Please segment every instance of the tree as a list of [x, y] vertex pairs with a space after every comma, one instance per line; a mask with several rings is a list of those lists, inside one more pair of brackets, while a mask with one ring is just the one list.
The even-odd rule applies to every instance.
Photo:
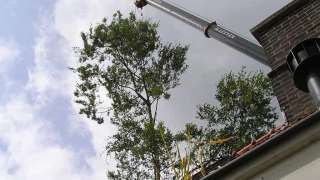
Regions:
[[261, 72], [253, 73], [248, 73], [243, 69], [238, 73], [228, 73], [220, 80], [217, 86], [217, 91], [215, 96], [218, 101], [218, 105], [212, 105], [207, 103], [199, 106], [198, 113], [198, 118], [207, 121], [208, 125], [203, 130], [201, 136], [195, 136], [199, 139], [200, 137], [208, 143], [214, 139], [223, 139], [227, 138], [229, 141], [218, 146], [207, 143], [206, 154], [207, 161], [216, 160], [223, 157], [230, 157], [234, 151], [242, 147], [262, 135], [266, 133], [268, 129], [274, 127], [274, 123], [277, 118], [277, 116], [271, 104], [273, 93], [270, 80]]
[[[80, 113], [99, 123], [103, 123], [107, 115], [110, 116], [111, 123], [117, 126], [117, 133], [111, 137], [107, 144], [107, 151], [109, 155], [113, 154], [118, 163], [116, 171], [107, 173], [110, 179], [149, 179], [152, 177], [158, 180], [161, 176], [169, 172], [170, 163], [168, 158], [164, 153], [164, 147], [172, 148], [173, 136], [169, 129], [165, 128], [164, 124], [157, 119], [158, 103], [160, 99], [169, 99], [171, 95], [169, 91], [179, 85], [180, 76], [188, 68], [185, 62], [188, 46], [183, 46], [179, 44], [175, 45], [171, 43], [162, 43], [157, 32], [158, 24], [150, 22], [149, 20], [137, 20], [136, 16], [132, 13], [126, 18], [119, 12], [117, 12], [110, 23], [105, 19], [94, 27], [89, 29], [89, 33], [82, 33], [83, 47], [77, 49], [79, 56], [79, 65], [73, 69], [78, 75], [80, 80], [74, 94], [77, 98], [76, 102], [81, 105]], [[104, 92], [112, 101], [111, 105], [107, 107], [103, 107], [103, 101], [101, 96]]]

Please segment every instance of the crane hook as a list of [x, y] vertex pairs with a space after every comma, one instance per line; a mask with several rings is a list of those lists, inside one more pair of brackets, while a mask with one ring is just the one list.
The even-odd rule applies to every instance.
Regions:
[[141, 10], [144, 6], [148, 5], [147, 4], [146, 0], [136, 0], [135, 3], [135, 4], [137, 8], [141, 8]]

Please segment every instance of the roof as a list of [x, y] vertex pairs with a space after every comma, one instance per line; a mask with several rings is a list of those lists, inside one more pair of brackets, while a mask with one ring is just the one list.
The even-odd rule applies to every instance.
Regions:
[[258, 139], [253, 141], [249, 144], [241, 149], [234, 153], [234, 156], [237, 157], [244, 155], [247, 152], [253, 149], [261, 144], [265, 143], [272, 138], [278, 134], [279, 134], [283, 131], [290, 127], [291, 126], [287, 123], [284, 124], [276, 128], [273, 128], [269, 130], [266, 134]]
[[[212, 179], [223, 179], [224, 176], [232, 171], [234, 171], [241, 166], [247, 165], [252, 161], [264, 155], [274, 148], [278, 147], [279, 144], [283, 144], [287, 141], [289, 141], [293, 139], [312, 128], [320, 128], [320, 111], [318, 111], [311, 115], [291, 126], [283, 126], [279, 127], [278, 132], [276, 128], [275, 131], [269, 131], [269, 133], [262, 137], [257, 140], [256, 143], [252, 143], [242, 149], [236, 153], [238, 156], [237, 158], [231, 161], [222, 167], [212, 172], [201, 180]], [[260, 145], [258, 141], [261, 141]]]
[[[232, 156], [226, 157], [221, 158], [211, 163], [206, 165], [206, 171], [209, 172], [214, 171], [222, 167], [228, 163], [229, 162], [241, 156], [250, 151], [261, 144], [262, 144], [269, 140], [276, 135], [280, 133], [290, 127], [291, 126], [287, 123], [285, 123], [280, 126], [275, 128], [270, 129], [267, 133], [258, 139], [253, 141], [249, 144], [237, 151], [232, 154]], [[200, 179], [201, 176], [200, 167], [198, 167], [193, 170], [192, 169], [193, 179]]]

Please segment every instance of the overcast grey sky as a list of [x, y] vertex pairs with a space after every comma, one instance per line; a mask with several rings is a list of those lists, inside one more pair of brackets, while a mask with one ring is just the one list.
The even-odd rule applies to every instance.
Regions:
[[[160, 110], [160, 118], [166, 122], [168, 126], [175, 130], [181, 129], [185, 122], [195, 121], [196, 106], [206, 102], [215, 103], [214, 96], [216, 83], [224, 73], [231, 71], [239, 71], [243, 65], [249, 70], [261, 70], [268, 72], [267, 68], [245, 56], [214, 40], [205, 38], [202, 33], [155, 9], [147, 6], [142, 12], [134, 7], [133, 0], [0, 0], [0, 21], [2, 25], [0, 32], [0, 86], [1, 90], [0, 105], [0, 180], [75, 180], [104, 179], [106, 168], [112, 167], [112, 159], [105, 160], [104, 151], [107, 138], [116, 129], [107, 122], [101, 126], [78, 115], [78, 106], [74, 103], [73, 94], [76, 77], [66, 68], [75, 64], [77, 60], [72, 48], [81, 45], [80, 31], [87, 31], [89, 27], [101, 21], [103, 17], [110, 17], [117, 10], [121, 10], [125, 14], [131, 10], [160, 23], [159, 33], [164, 41], [186, 44], [190, 44], [188, 59], [189, 68], [182, 78], [181, 86], [173, 90], [171, 100], [162, 102]], [[214, 20], [253, 40], [248, 30], [289, 2], [289, 0], [175, 0], [174, 2], [209, 19]]]

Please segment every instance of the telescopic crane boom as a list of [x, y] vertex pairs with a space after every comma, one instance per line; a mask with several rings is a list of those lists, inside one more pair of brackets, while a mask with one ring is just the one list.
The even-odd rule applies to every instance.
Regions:
[[257, 61], [263, 64], [268, 66], [265, 53], [262, 47], [231, 31], [216, 23], [215, 21], [211, 22], [205, 19], [195, 15], [181, 8], [163, 0], [135, 0], [135, 4], [138, 8], [142, 8], [148, 4], [183, 21], [184, 22], [204, 32], [205, 36], [209, 38], [213, 38], [223, 43], [228, 45], [233, 48], [253, 58]]

